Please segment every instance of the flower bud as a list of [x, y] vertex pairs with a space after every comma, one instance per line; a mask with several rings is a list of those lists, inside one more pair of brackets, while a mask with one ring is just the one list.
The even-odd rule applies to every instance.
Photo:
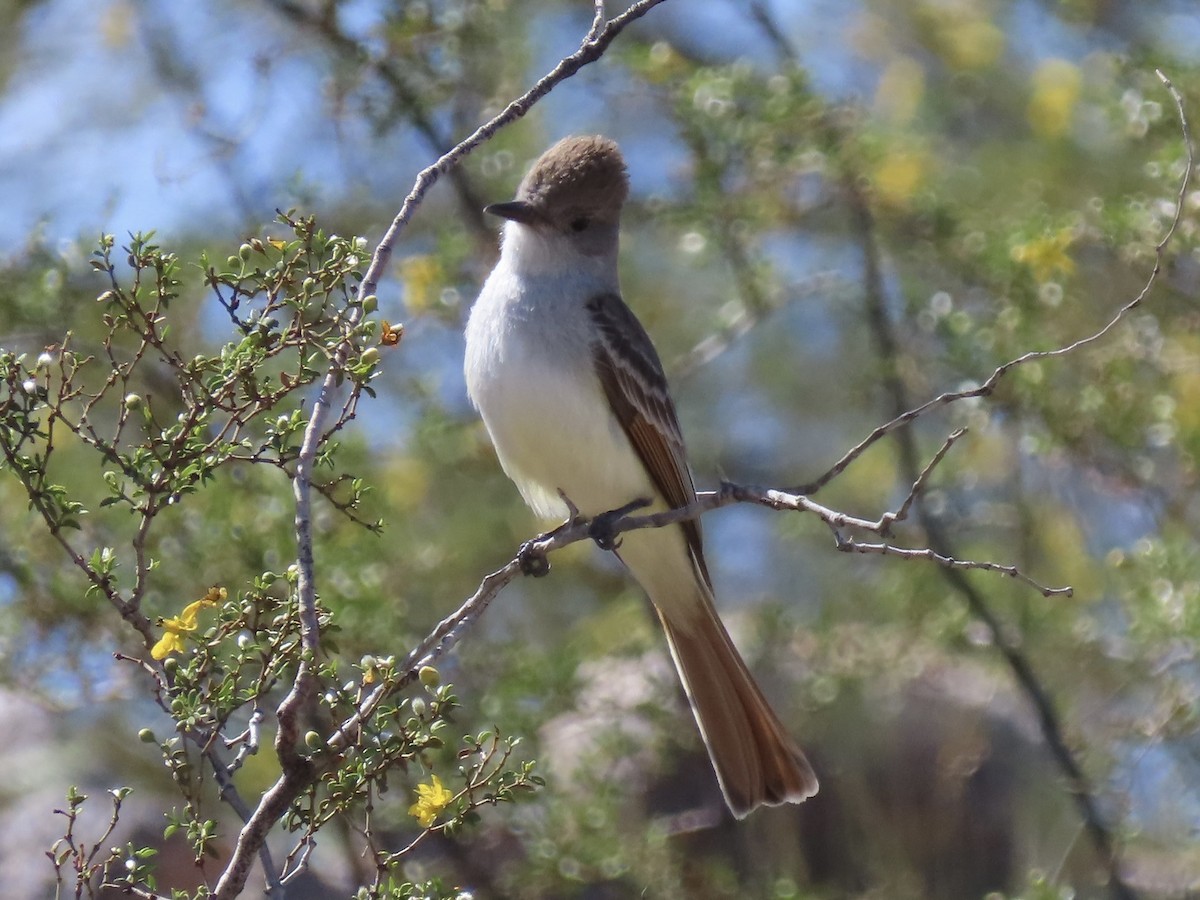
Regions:
[[422, 666], [418, 672], [419, 681], [427, 688], [436, 688], [440, 683], [440, 674], [437, 669], [431, 666]]

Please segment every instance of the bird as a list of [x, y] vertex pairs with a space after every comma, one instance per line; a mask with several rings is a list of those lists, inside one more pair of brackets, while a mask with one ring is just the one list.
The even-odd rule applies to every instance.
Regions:
[[[616, 142], [599, 136], [567, 136], [546, 150], [526, 173], [513, 200], [488, 205], [484, 212], [504, 219], [500, 255], [471, 310], [465, 330], [464, 372], [469, 399], [481, 416], [503, 470], [535, 513], [548, 519], [592, 518], [644, 503], [647, 513], [687, 506], [697, 499], [680, 427], [661, 361], [648, 334], [622, 297], [618, 276], [619, 218], [630, 191], [627, 167]], [[699, 518], [670, 525], [627, 532], [614, 542], [616, 555], [649, 596], [666, 636], [668, 647], [728, 808], [740, 820], [759, 806], [801, 802], [815, 794], [819, 784], [811, 766], [768, 703], [719, 618], [703, 547]]]

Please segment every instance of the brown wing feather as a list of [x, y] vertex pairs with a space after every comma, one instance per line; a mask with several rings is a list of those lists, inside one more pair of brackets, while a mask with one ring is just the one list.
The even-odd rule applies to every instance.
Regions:
[[[695, 501], [695, 488], [687, 463], [683, 438], [661, 363], [651, 340], [640, 322], [617, 294], [602, 294], [592, 298], [586, 305], [600, 336], [593, 346], [594, 365], [611, 408], [662, 496], [672, 508], [685, 506]], [[711, 584], [703, 554], [700, 521], [696, 519], [681, 523], [688, 545], [706, 581]]]

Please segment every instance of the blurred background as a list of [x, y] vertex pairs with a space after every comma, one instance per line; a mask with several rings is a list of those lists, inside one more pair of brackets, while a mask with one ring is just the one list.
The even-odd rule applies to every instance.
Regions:
[[[893, 541], [1015, 566], [1045, 586], [1074, 586], [1074, 596], [1049, 596], [1002, 575], [836, 552], [827, 528], [812, 518], [737, 506], [704, 517], [720, 610], [740, 648], [822, 777], [815, 800], [734, 823], [725, 810], [646, 601], [611, 558], [580, 544], [555, 557], [551, 577], [514, 583], [441, 667], [461, 699], [461, 733], [494, 726], [521, 739], [550, 785], [530, 803], [485, 811], [475, 830], [421, 844], [408, 869], [484, 897], [1068, 898], [1193, 896], [1200, 888], [1200, 574], [1196, 455], [1200, 450], [1200, 189], [1191, 188], [1153, 293], [1101, 342], [1013, 370], [992, 396], [941, 408], [879, 443], [817, 495], [823, 504], [870, 519], [895, 506], [950, 431], [968, 426]], [[495, 255], [498, 227], [480, 209], [510, 196], [531, 159], [566, 133], [606, 133], [622, 143], [633, 179], [621, 258], [625, 296], [655, 339], [670, 375], [697, 480], [799, 486], [818, 477], [877, 425], [939, 393], [979, 384], [1006, 359], [1068, 344], [1097, 330], [1142, 289], [1176, 205], [1186, 157], [1175, 105], [1153, 70], [1167, 71], [1200, 119], [1200, 12], [1191, 0], [703, 0], [669, 0], [625, 32], [611, 49], [438, 182], [406, 231], [380, 292], [381, 315], [407, 331], [342, 441], [386, 528], [378, 537], [319, 507], [318, 591], [335, 612], [341, 655], [403, 653], [540, 529], [501, 472], [463, 388], [461, 325]], [[276, 208], [315, 214], [325, 230], [378, 240], [420, 171], [574, 49], [592, 19], [584, 0], [256, 0], [187, 5], [134, 0], [0, 0], [0, 346], [35, 354], [73, 330], [76, 349], [99, 347], [98, 278], [86, 264], [99, 234], [152, 230], [185, 261], [175, 338], [183, 348], [217, 347], [231, 335], [201, 279], [200, 252], [224, 259], [248, 236], [271, 236]], [[0, 894], [48, 897], [53, 873], [43, 853], [63, 830], [53, 813], [72, 783], [92, 793], [131, 784], [122, 834], [161, 835], [172, 781], [137, 730], [164, 726], [139, 671], [111, 655], [137, 646], [32, 518], [18, 484], [0, 479]], [[235, 589], [294, 556], [289, 484], [259, 471], [231, 472], [160, 519], [149, 613], [169, 616], [216, 583]], [[342, 896], [371, 871], [350, 828], [317, 847], [306, 896]], [[406, 812], [418, 774], [402, 774], [377, 816], [398, 848], [418, 831]], [[165, 846], [159, 885], [186, 889], [203, 881], [185, 849]], [[87, 546], [128, 546], [127, 514], [89, 517]], [[245, 794], [265, 788], [278, 770], [264, 751], [238, 775]], [[1104, 841], [1116, 846], [1126, 893], [1112, 883]], [[74, 478], [85, 495], [96, 464], [80, 452]], [[1090, 826], [1081, 812], [1079, 786], [1091, 792]]]

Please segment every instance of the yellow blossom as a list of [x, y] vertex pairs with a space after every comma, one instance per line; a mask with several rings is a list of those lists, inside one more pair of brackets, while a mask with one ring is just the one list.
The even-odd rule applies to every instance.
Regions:
[[196, 630], [198, 626], [197, 620], [199, 612], [202, 608], [214, 606], [228, 596], [224, 587], [212, 587], [206, 592], [205, 596], [187, 605], [178, 617], [162, 618], [159, 623], [165, 630], [163, 637], [155, 644], [151, 651], [152, 657], [157, 660], [164, 659], [170, 653], [183, 652], [185, 648], [183, 636]]
[[1014, 247], [1011, 253], [1014, 260], [1028, 267], [1038, 282], [1046, 281], [1056, 274], [1071, 275], [1075, 269], [1075, 265], [1067, 250], [1075, 239], [1071, 228], [1064, 228], [1056, 232]]
[[168, 629], [161, 639], [152, 647], [151, 654], [155, 660], [160, 660], [172, 653], [180, 653], [184, 651], [185, 645], [179, 633], [169, 630], [171, 626], [167, 623], [178, 621], [171, 618], [171, 620], [163, 620], [163, 625]]
[[903, 207], [911, 200], [924, 180], [928, 165], [928, 158], [922, 151], [901, 149], [890, 153], [879, 162], [874, 171], [873, 183], [881, 199], [892, 206]]
[[419, 784], [416, 789], [418, 799], [409, 809], [409, 814], [415, 817], [423, 828], [429, 828], [436, 818], [453, 800], [454, 796], [450, 790], [446, 788], [437, 776], [432, 775], [430, 784]]
[[939, 30], [944, 52], [951, 64], [961, 69], [981, 69], [992, 66], [1004, 51], [1005, 35], [1001, 29], [985, 19], [965, 16], [943, 23]]
[[405, 303], [409, 312], [415, 314], [425, 311], [433, 304], [437, 288], [445, 278], [441, 264], [436, 257], [428, 255], [417, 255], [405, 259], [399, 264], [400, 275], [405, 291]]
[[1070, 62], [1059, 59], [1050, 59], [1040, 64], [1033, 74], [1033, 87], [1027, 111], [1027, 117], [1033, 130], [1043, 137], [1056, 138], [1065, 135], [1069, 129], [1074, 111], [1079, 101], [1083, 80], [1081, 70]]
[[874, 101], [875, 109], [895, 124], [904, 124], [909, 122], [915, 117], [925, 92], [925, 70], [919, 62], [908, 56], [899, 56], [890, 62], [881, 75], [876, 90]]

